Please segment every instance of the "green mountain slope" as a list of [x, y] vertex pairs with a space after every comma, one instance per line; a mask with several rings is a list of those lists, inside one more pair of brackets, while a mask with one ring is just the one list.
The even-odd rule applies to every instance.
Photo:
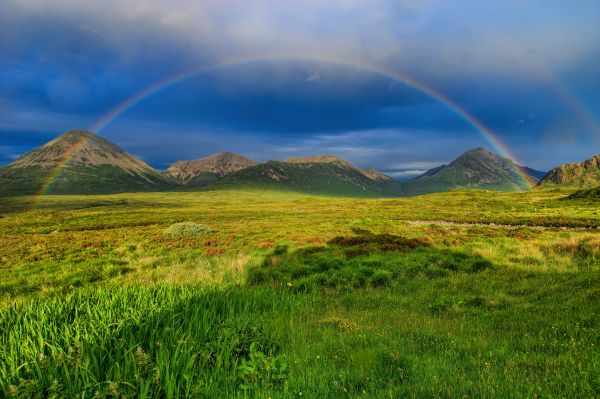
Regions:
[[0, 170], [0, 195], [14, 195], [39, 193], [56, 194], [76, 194], [111, 193], [137, 191], [157, 191], [173, 188], [175, 183], [142, 161], [130, 155], [108, 140], [82, 130], [72, 130], [19, 158], [9, 165]]
[[567, 197], [567, 198], [572, 199], [600, 199], [600, 186], [592, 188], [579, 190], [572, 194]]
[[457, 188], [470, 188], [503, 191], [519, 191], [528, 189], [533, 182], [538, 180], [527, 173], [527, 180], [523, 176], [523, 168], [516, 164], [512, 160], [501, 157], [483, 148], [476, 148], [465, 153], [445, 167], [435, 168], [418, 177], [403, 184], [404, 192], [408, 195], [416, 195], [444, 191]]
[[356, 171], [368, 178], [372, 180], [381, 181], [390, 181], [392, 178], [374, 169], [370, 169], [364, 170], [352, 164], [347, 161], [333, 155], [327, 154], [304, 157], [299, 157], [286, 159], [284, 162], [291, 163], [302, 164], [325, 163], [330, 163], [339, 165], [341, 167], [351, 169]]
[[597, 155], [579, 163], [563, 164], [553, 169], [538, 183], [538, 187], [547, 187], [556, 185], [578, 187], [595, 187], [600, 185], [600, 155]]
[[217, 183], [217, 187], [269, 188], [319, 194], [364, 197], [384, 197], [397, 196], [401, 194], [401, 185], [393, 180], [377, 180], [366, 176], [355, 168], [336, 162], [323, 162], [309, 163], [270, 161], [265, 163], [256, 165], [226, 176]]

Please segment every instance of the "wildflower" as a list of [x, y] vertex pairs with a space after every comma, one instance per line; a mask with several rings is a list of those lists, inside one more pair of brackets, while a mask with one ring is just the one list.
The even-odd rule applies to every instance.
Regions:
[[292, 285], [291, 281], [290, 283], [289, 281], [287, 284], [288, 287], [291, 287]]

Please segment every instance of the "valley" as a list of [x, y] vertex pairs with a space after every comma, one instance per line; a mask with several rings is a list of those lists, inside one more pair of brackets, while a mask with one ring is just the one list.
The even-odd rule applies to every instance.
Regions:
[[289, 191], [258, 189], [99, 195], [72, 195], [4, 198], [0, 205], [0, 332], [0, 346], [21, 349], [0, 354], [0, 390], [7, 395], [29, 396], [36, 392], [58, 392], [66, 398], [78, 395], [154, 397], [184, 396], [227, 397], [293, 397], [486, 396], [590, 396], [598, 389], [598, 335], [600, 244], [600, 215], [594, 198], [568, 199], [573, 189], [554, 189], [514, 193], [462, 190], [411, 198], [365, 199], [309, 195]]

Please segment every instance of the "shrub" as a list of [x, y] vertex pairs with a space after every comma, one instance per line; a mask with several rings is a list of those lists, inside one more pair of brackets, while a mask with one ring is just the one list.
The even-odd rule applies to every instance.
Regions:
[[203, 235], [213, 232], [213, 230], [209, 227], [204, 225], [191, 222], [178, 222], [180, 223], [175, 223], [170, 226], [163, 232], [164, 236], [172, 238], [183, 237], [192, 237], [196, 236]]

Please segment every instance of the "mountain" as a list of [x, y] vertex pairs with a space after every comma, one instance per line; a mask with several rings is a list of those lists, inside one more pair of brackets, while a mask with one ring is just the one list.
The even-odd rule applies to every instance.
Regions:
[[174, 180], [184, 184], [195, 183], [199, 184], [203, 182], [214, 181], [225, 176], [257, 164], [257, 162], [243, 156], [229, 152], [220, 152], [204, 158], [196, 160], [185, 160], [177, 161], [167, 169], [164, 173]]
[[525, 168], [518, 165], [508, 158], [503, 158], [481, 147], [466, 152], [448, 165], [432, 169], [414, 179], [403, 184], [404, 192], [409, 195], [416, 195], [444, 191], [456, 188], [472, 188], [501, 191], [519, 191], [528, 189], [530, 185], [538, 181], [532, 173], [524, 173]]
[[319, 155], [304, 157], [289, 158], [283, 161], [289, 163], [304, 164], [323, 163], [336, 164], [343, 168], [353, 169], [369, 179], [376, 181], [391, 181], [392, 178], [374, 169], [363, 170], [336, 156], [328, 154]]
[[[374, 169], [364, 170], [334, 155], [320, 155], [269, 162], [259, 164], [248, 158], [229, 152], [218, 153], [198, 160], [179, 161], [170, 166], [163, 175], [142, 161], [127, 153], [109, 141], [86, 131], [73, 130], [26, 154], [0, 170], [0, 195], [30, 194], [36, 193], [75, 194], [110, 193], [136, 191], [161, 191], [184, 185], [188, 187], [214, 187], [272, 188], [318, 194], [369, 197], [386, 197], [423, 194], [457, 188], [474, 188], [504, 191], [517, 191], [529, 188], [544, 173], [520, 166], [483, 148], [468, 151], [451, 163], [430, 170], [410, 181], [401, 183]], [[568, 176], [599, 185], [599, 156], [580, 164], [564, 165], [550, 172], [543, 180], [549, 180], [554, 177], [561, 182]]]
[[66, 194], [110, 193], [136, 191], [153, 191], [162, 190], [175, 186], [173, 182], [145, 163], [129, 154], [108, 140], [83, 130], [72, 130], [17, 159], [12, 163], [0, 169], [0, 194], [5, 195], [41, 193]]
[[555, 185], [578, 187], [583, 188], [600, 186], [600, 155], [596, 155], [582, 162], [578, 163], [563, 164], [553, 169], [545, 175], [538, 184], [538, 187], [547, 187]]
[[216, 185], [220, 187], [269, 188], [319, 194], [365, 197], [384, 197], [397, 196], [401, 194], [401, 187], [399, 183], [389, 179], [383, 179], [376, 174], [370, 174], [342, 160], [338, 159], [326, 162], [308, 162], [314, 158], [310, 158], [296, 159], [285, 161], [269, 161], [265, 163], [256, 165], [223, 177]]

